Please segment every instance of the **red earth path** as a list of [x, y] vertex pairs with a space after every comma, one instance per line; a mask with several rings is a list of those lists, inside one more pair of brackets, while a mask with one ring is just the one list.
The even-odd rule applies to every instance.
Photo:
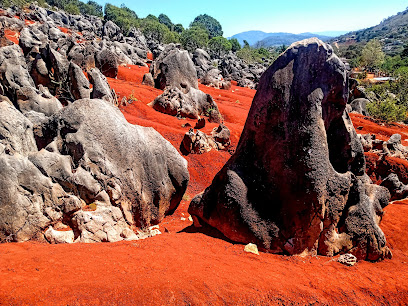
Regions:
[[[190, 199], [206, 187], [230, 156], [228, 152], [212, 151], [202, 155], [190, 155], [186, 157], [189, 165], [190, 183], [182, 202], [174, 215], [166, 217], [160, 225], [162, 235], [139, 241], [112, 243], [57, 245], [50, 245], [32, 242], [5, 244], [0, 244], [0, 304], [8, 305], [33, 304], [58, 305], [141, 305], [266, 304], [319, 304], [403, 305], [408, 303], [408, 236], [406, 232], [408, 221], [408, 200], [391, 203], [385, 210], [385, 215], [381, 226], [394, 255], [392, 259], [376, 263], [360, 262], [354, 267], [347, 267], [336, 262], [336, 258], [287, 256], [264, 253], [257, 255], [245, 253], [242, 245], [229, 242], [219, 238], [216, 233], [208, 235], [195, 231], [188, 220], [187, 208]], [[195, 120], [181, 120], [155, 111], [146, 105], [162, 92], [140, 84], [143, 74], [147, 72], [147, 68], [131, 67], [120, 67], [117, 79], [108, 80], [119, 96], [133, 97], [134, 103], [121, 109], [130, 123], [153, 127], [177, 148], [189, 127], [182, 127], [187, 123], [194, 126]], [[200, 89], [211, 94], [217, 103], [231, 132], [232, 143], [236, 147], [255, 91], [235, 86], [230, 90], [219, 90], [200, 85]], [[405, 126], [382, 126], [358, 115], [351, 115], [355, 125], [361, 127], [359, 133], [375, 133], [386, 139], [395, 132], [405, 133]], [[207, 123], [204, 132], [209, 133], [216, 125]]]

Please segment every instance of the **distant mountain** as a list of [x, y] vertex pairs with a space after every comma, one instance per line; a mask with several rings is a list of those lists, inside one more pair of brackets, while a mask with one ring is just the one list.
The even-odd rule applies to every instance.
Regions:
[[330, 42], [336, 43], [340, 45], [344, 44], [346, 45], [364, 43], [372, 39], [379, 39], [383, 44], [383, 49], [387, 54], [392, 55], [398, 54], [402, 51], [404, 44], [408, 44], [408, 7], [406, 10], [388, 18], [383, 20], [381, 23], [375, 26], [361, 30], [349, 32], [334, 39]]
[[265, 47], [278, 46], [285, 45], [289, 45], [297, 41], [313, 37], [316, 37], [325, 41], [333, 37], [310, 33], [306, 33], [296, 34], [280, 32], [278, 33], [267, 33], [260, 31], [248, 31], [233, 35], [232, 38], [236, 38], [243, 46], [243, 41], [245, 40], [252, 46], [256, 46], [254, 45]]
[[266, 33], [262, 31], [248, 31], [244, 32], [236, 34], [229, 38], [235, 38], [238, 40], [241, 45], [243, 45], [243, 41], [246, 40], [250, 45], [254, 45], [257, 42], [269, 36], [272, 33]]

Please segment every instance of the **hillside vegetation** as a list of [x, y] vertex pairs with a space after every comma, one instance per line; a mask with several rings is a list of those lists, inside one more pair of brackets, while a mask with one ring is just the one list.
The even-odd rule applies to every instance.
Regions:
[[393, 16], [386, 18], [378, 25], [368, 28], [356, 31], [350, 32], [337, 38], [332, 40], [331, 42], [335, 42], [340, 45], [344, 44], [349, 45], [363, 44], [373, 39], [378, 39], [383, 45], [383, 51], [388, 55], [394, 55], [398, 54], [402, 51], [404, 44], [408, 43], [408, 7], [407, 9]]

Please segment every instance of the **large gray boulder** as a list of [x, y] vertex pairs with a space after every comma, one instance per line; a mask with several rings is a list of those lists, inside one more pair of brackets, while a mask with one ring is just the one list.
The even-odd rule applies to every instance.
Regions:
[[116, 97], [116, 96], [113, 91], [110, 87], [108, 82], [106, 78], [97, 68], [94, 68], [89, 71], [88, 72], [88, 76], [89, 80], [92, 85], [91, 98], [94, 99], [103, 99], [114, 104], [117, 104]]
[[103, 50], [97, 53], [95, 57], [95, 66], [107, 77], [116, 78], [116, 77], [118, 73], [118, 63], [116, 57], [114, 53], [107, 49], [103, 49]]
[[187, 51], [182, 51], [174, 47], [170, 52], [165, 51], [155, 60], [151, 66], [150, 71], [155, 81], [155, 87], [164, 90], [166, 87], [177, 88], [184, 93], [188, 93], [191, 88], [198, 89], [198, 85], [197, 74], [193, 63]]
[[368, 111], [367, 109], [367, 105], [370, 101], [368, 99], [362, 98], [357, 98], [350, 102], [350, 104], [352, 111], [353, 112], [364, 115], [365, 116], [370, 116]]
[[290, 254], [309, 253], [313, 254], [332, 255], [343, 252], [350, 252], [363, 259], [377, 260], [391, 255], [384, 235], [379, 226], [384, 207], [388, 204], [390, 194], [386, 188], [372, 184], [364, 172], [365, 164], [363, 149], [348, 115], [344, 112], [348, 96], [346, 67], [335, 54], [330, 46], [315, 38], [295, 43], [277, 59], [274, 63], [262, 76], [241, 137], [235, 153], [216, 176], [208, 188], [192, 200], [188, 210], [197, 226], [206, 224], [217, 229], [231, 240], [243, 243], [256, 243], [259, 247], [274, 252]]
[[202, 116], [209, 116], [212, 114], [213, 121], [217, 122], [221, 122], [221, 116], [217, 104], [213, 101], [212, 96], [194, 88], [190, 88], [189, 92], [185, 93], [176, 87], [171, 88], [167, 88], [162, 95], [159, 96], [153, 101], [149, 105], [158, 111], [167, 114], [181, 118], [187, 118], [196, 119]]
[[[0, 206], [0, 241], [24, 241], [34, 239], [58, 243], [78, 241], [82, 242], [119, 241], [125, 239], [137, 239], [147, 237], [151, 226], [159, 223], [166, 214], [171, 214], [177, 207], [186, 189], [189, 178], [186, 161], [169, 142], [153, 129], [129, 124], [117, 108], [104, 100], [92, 99], [82, 99], [68, 105], [43, 124], [43, 148], [38, 151], [34, 140], [32, 126], [28, 120], [10, 104], [5, 102], [0, 103]], [[63, 234], [58, 231], [65, 228], [68, 232]]]

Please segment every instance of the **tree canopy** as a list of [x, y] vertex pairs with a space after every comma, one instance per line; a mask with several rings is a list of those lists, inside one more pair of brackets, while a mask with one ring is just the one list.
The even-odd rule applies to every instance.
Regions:
[[202, 14], [202, 15], [197, 16], [191, 24], [190, 27], [197, 26], [201, 26], [205, 28], [208, 32], [209, 34], [209, 38], [211, 38], [224, 35], [223, 34], [222, 27], [220, 23], [214, 18], [206, 14]]
[[193, 52], [198, 48], [202, 48], [206, 47], [209, 39], [209, 35], [207, 30], [200, 26], [193, 26], [188, 29], [187, 29], [181, 34], [180, 39], [182, 44], [185, 49], [191, 52]]
[[213, 51], [217, 54], [220, 55], [231, 50], [232, 49], [232, 45], [230, 41], [229, 41], [225, 38], [221, 36], [216, 36], [218, 37], [213, 37], [213, 38], [209, 40], [208, 45], [209, 49]]
[[367, 69], [372, 70], [377, 69], [383, 64], [385, 57], [384, 53], [383, 53], [381, 44], [378, 40], [374, 39], [368, 42], [364, 47], [361, 54], [361, 64], [367, 68]]

